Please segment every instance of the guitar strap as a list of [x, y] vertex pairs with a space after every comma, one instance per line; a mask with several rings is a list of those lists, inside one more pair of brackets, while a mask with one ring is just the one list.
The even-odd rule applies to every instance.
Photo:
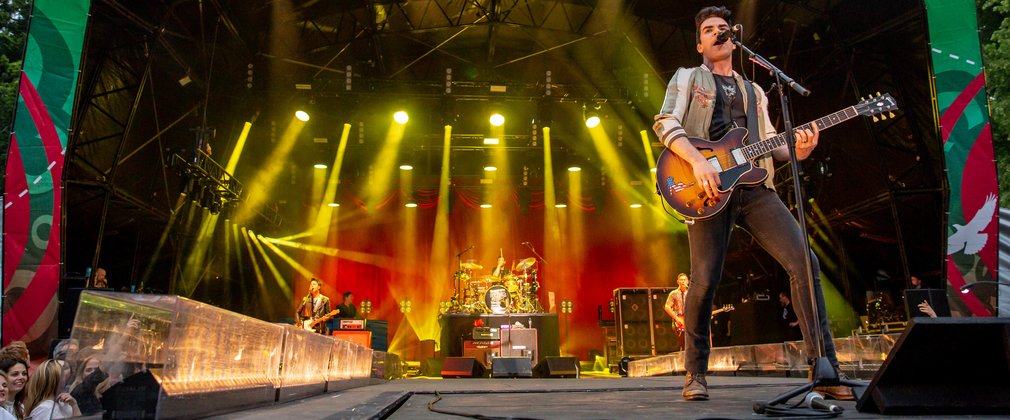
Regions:
[[746, 112], [748, 136], [745, 142], [746, 144], [761, 140], [759, 118], [757, 112], [757, 99], [753, 84], [745, 80], [744, 83], [745, 91], [747, 96], [745, 113]]

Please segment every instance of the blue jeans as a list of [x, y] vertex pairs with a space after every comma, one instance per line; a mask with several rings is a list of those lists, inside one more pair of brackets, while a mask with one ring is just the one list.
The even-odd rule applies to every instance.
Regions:
[[[792, 303], [799, 320], [808, 358], [817, 356], [816, 344], [813, 334], [815, 322], [819, 322], [825, 344], [825, 355], [833, 366], [837, 367], [838, 363], [828, 321], [819, 275], [819, 268], [816, 256], [809, 249], [812, 263], [814, 293], [817, 301], [819, 320], [812, 319], [812, 308], [803, 252], [804, 245], [798, 224], [778, 196], [771, 190], [761, 186], [738, 189], [731, 197], [731, 201], [720, 214], [688, 226], [691, 257], [691, 285], [686, 297], [685, 314], [686, 339], [685, 368], [689, 373], [707, 373], [710, 350], [710, 322], [713, 300], [720, 280], [731, 232], [736, 224], [746, 229], [764, 249], [789, 272]], [[769, 322], [768, 329], [777, 327]]]

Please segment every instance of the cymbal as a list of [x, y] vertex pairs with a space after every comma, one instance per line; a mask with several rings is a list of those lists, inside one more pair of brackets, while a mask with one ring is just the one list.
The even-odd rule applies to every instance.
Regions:
[[532, 257], [521, 260], [520, 262], [519, 262], [516, 268], [520, 270], [525, 270], [531, 267], [537, 263], [536, 258]]
[[474, 262], [468, 262], [470, 261], [461, 264], [462, 269], [478, 270], [483, 269], [483, 266]]

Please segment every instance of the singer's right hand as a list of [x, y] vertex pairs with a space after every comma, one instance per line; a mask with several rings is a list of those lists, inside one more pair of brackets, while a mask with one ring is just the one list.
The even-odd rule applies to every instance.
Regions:
[[708, 198], [715, 198], [719, 196], [718, 186], [720, 186], [719, 181], [719, 172], [706, 160], [699, 160], [692, 163], [693, 172], [697, 183], [705, 193]]

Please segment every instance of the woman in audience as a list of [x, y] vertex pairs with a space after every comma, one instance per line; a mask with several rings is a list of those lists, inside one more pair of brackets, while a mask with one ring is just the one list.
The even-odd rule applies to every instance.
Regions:
[[26, 420], [60, 419], [74, 417], [82, 415], [76, 401], [70, 394], [63, 391], [65, 385], [62, 380], [62, 369], [58, 361], [50, 359], [43, 362], [36, 370], [29, 380], [25, 389], [24, 410], [28, 414]]
[[[98, 388], [105, 382], [108, 376], [100, 367], [101, 363], [100, 359], [94, 356], [87, 356], [80, 359], [75, 368], [74, 380], [70, 387], [70, 393], [78, 403], [78, 406], [83, 415], [90, 415], [103, 412], [100, 400], [101, 394]], [[102, 391], [108, 388], [106, 385]]]
[[12, 413], [6, 409], [7, 397], [8, 382], [6, 374], [0, 371], [0, 406], [4, 407], [0, 409], [0, 420], [18, 420]]
[[6, 374], [8, 380], [7, 395], [7, 401], [3, 407], [17, 418], [23, 418], [25, 414], [24, 409], [23, 402], [25, 395], [24, 390], [28, 381], [28, 362], [25, 360], [14, 358], [0, 360], [0, 370]]

